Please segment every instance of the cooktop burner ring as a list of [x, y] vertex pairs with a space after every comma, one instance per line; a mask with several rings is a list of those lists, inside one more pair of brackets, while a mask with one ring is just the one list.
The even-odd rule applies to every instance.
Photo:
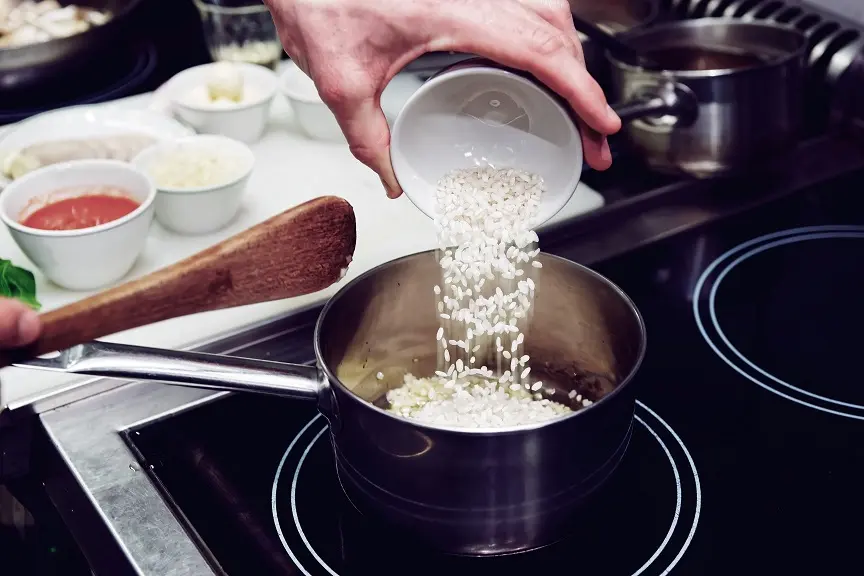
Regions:
[[[665, 430], [677, 446], [677, 451], [681, 452], [686, 460], [691, 475], [688, 479], [692, 483], [695, 500], [693, 507], [691, 524], [676, 555], [669, 561], [667, 566], [655, 572], [661, 576], [667, 576], [683, 557], [690, 545], [697, 529], [701, 512], [701, 484], [694, 460], [683, 441], [667, 422], [641, 402], [636, 401], [637, 409], [644, 410], [646, 419], [635, 413], [634, 418], [656, 441], [666, 456], [672, 469], [676, 485], [676, 504], [671, 524], [662, 541], [656, 550], [631, 576], [642, 576], [660, 558], [667, 546], [676, 534], [684, 502], [684, 491], [681, 472], [670, 449], [660, 434]], [[326, 423], [308, 441], [304, 447], [301, 446], [303, 437], [309, 437], [309, 431], [322, 417], [318, 413], [294, 437], [282, 457], [276, 471], [271, 493], [271, 510], [278, 537], [288, 555], [301, 572], [307, 576], [314, 576], [303, 564], [287, 541], [280, 522], [277, 504], [277, 493], [284, 466], [292, 452], [302, 451], [292, 474], [290, 504], [294, 526], [307, 551], [323, 570], [331, 576], [341, 576], [316, 551], [305, 534], [299, 518], [296, 495], [298, 480], [306, 458], [319, 439], [329, 431]], [[646, 418], [656, 420], [660, 433], [650, 426]]]
[[[728, 250], [712, 262], [700, 276], [693, 291], [692, 300], [693, 315], [700, 333], [713, 352], [736, 372], [766, 390], [783, 398], [807, 407], [830, 414], [858, 420], [864, 420], [864, 404], [843, 401], [803, 389], [765, 370], [750, 359], [733, 344], [724, 332], [716, 310], [717, 293], [727, 276], [736, 268], [751, 258], [780, 247], [816, 240], [864, 239], [864, 226], [848, 225], [830, 225], [795, 228], [757, 237]], [[708, 288], [707, 298], [702, 296]]]

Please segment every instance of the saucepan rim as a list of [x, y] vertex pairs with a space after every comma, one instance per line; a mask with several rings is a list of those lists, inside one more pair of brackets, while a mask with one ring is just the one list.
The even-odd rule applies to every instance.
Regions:
[[607, 50], [606, 58], [615, 66], [622, 70], [666, 77], [686, 79], [692, 79], [737, 76], [765, 70], [765, 69], [781, 67], [804, 56], [808, 49], [807, 38], [805, 34], [793, 27], [780, 24], [762, 21], [744, 21], [717, 17], [668, 22], [661, 24], [631, 29], [618, 35], [623, 39], [633, 39], [646, 35], [689, 28], [699, 28], [720, 25], [739, 27], [745, 27], [779, 31], [797, 36], [799, 40], [799, 46], [794, 50], [787, 52], [783, 56], [760, 65], [746, 68], [732, 68], [705, 70], [669, 70], [665, 69], [655, 70], [628, 63], [617, 58]]
[[399, 424], [412, 426], [434, 433], [447, 433], [474, 437], [479, 436], [497, 436], [526, 433], [553, 426], [561, 425], [585, 413], [609, 403], [627, 387], [639, 370], [645, 356], [647, 345], [646, 327], [642, 315], [633, 301], [622, 289], [609, 279], [588, 267], [559, 256], [546, 253], [541, 254], [546, 258], [556, 260], [578, 268], [608, 286], [621, 298], [635, 316], [639, 329], [640, 339], [637, 357], [629, 372], [611, 392], [591, 405], [565, 416], [534, 424], [502, 427], [484, 427], [472, 428], [452, 426], [436, 425], [410, 419], [387, 411], [362, 398], [349, 389], [332, 371], [329, 365], [324, 361], [321, 346], [321, 335], [323, 322], [327, 317], [330, 309], [357, 284], [364, 280], [404, 261], [425, 254], [433, 254], [436, 250], [427, 250], [414, 253], [382, 264], [362, 274], [341, 288], [324, 306], [316, 322], [313, 340], [316, 359], [319, 369], [324, 372], [331, 386], [336, 386], [354, 402], [362, 404], [361, 409], [370, 409]]

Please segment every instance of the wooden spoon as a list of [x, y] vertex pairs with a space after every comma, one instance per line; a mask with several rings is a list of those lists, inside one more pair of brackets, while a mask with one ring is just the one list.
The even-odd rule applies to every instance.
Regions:
[[233, 237], [173, 265], [42, 315], [43, 333], [35, 343], [23, 350], [5, 351], [0, 355], [0, 367], [50, 352], [64, 349], [115, 333], [168, 319], [203, 312], [299, 296], [323, 290], [341, 279], [352, 258], [356, 241], [355, 217], [351, 205], [342, 198], [330, 196], [315, 199], [288, 210]]

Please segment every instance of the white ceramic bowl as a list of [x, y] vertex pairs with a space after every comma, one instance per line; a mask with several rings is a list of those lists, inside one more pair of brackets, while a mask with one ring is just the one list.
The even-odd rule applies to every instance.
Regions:
[[299, 127], [308, 137], [318, 140], [336, 142], [346, 142], [345, 137], [333, 114], [321, 99], [314, 83], [295, 63], [289, 62], [280, 78], [280, 90], [290, 104], [294, 112], [295, 119]]
[[546, 183], [535, 222], [536, 227], [552, 218], [571, 198], [581, 178], [583, 155], [580, 133], [568, 109], [545, 88], [525, 76], [497, 67], [467, 62], [455, 66], [430, 79], [410, 97], [394, 123], [391, 138], [391, 159], [397, 180], [410, 200], [428, 216], [435, 217], [435, 189], [439, 179], [451, 170], [489, 165], [502, 168], [516, 168], [540, 175]]
[[155, 145], [143, 151], [133, 159], [133, 165], [152, 177], [153, 164], [185, 150], [199, 150], [216, 154], [236, 163], [236, 169], [231, 169], [233, 175], [224, 182], [208, 186], [193, 188], [170, 188], [156, 183], [157, 191], [155, 206], [157, 220], [166, 228], [179, 234], [194, 235], [211, 233], [223, 228], [234, 218], [240, 207], [243, 195], [255, 163], [254, 155], [247, 145], [223, 136], [209, 135], [197, 135]]
[[[128, 273], [144, 248], [153, 217], [156, 192], [148, 176], [127, 163], [113, 160], [81, 160], [47, 166], [25, 175], [9, 184], [0, 196], [0, 216], [23, 253], [53, 282], [69, 290], [95, 290], [116, 282]], [[70, 197], [61, 191], [75, 186], [93, 186], [110, 185], [121, 187], [141, 205], [124, 217], [98, 226], [77, 230], [55, 231], [41, 230], [24, 226], [19, 222], [41, 206]]]
[[265, 131], [269, 118], [272, 102], [277, 92], [278, 78], [272, 70], [262, 66], [245, 63], [233, 63], [241, 73], [245, 89], [254, 92], [249, 100], [237, 105], [223, 108], [201, 103], [193, 95], [207, 84], [217, 66], [224, 66], [225, 62], [215, 62], [190, 68], [177, 74], [169, 81], [171, 108], [179, 118], [200, 133], [221, 135], [247, 143], [253, 143], [259, 140]]

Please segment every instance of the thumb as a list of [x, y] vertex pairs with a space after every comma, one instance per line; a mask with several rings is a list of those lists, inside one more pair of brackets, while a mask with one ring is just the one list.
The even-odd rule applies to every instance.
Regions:
[[377, 99], [370, 98], [357, 101], [333, 111], [345, 135], [352, 153], [356, 158], [378, 174], [389, 198], [397, 198], [402, 192], [395, 176], [390, 158], [390, 132], [388, 123]]
[[38, 315], [27, 306], [15, 300], [0, 298], [0, 348], [12, 348], [28, 344], [37, 338], [41, 329], [41, 323]]

